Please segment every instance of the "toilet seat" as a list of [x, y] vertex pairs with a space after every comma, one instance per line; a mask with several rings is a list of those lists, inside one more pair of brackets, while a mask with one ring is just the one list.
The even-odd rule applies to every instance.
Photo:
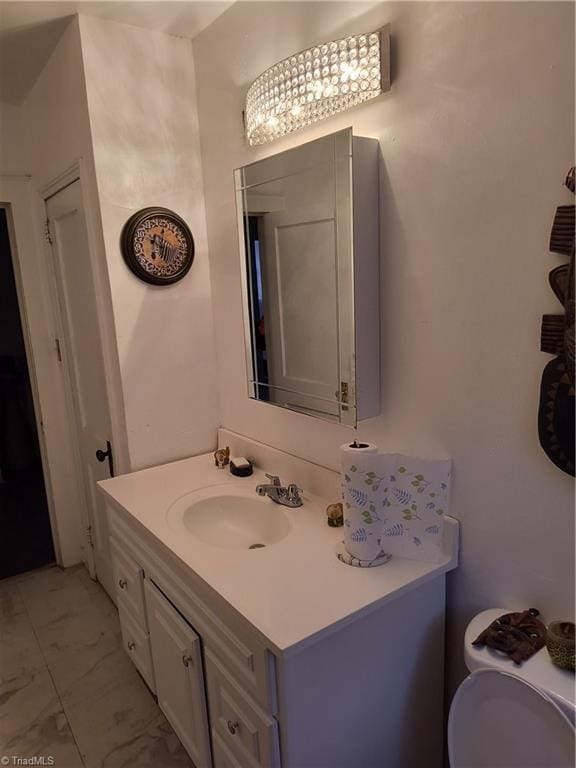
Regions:
[[466, 678], [454, 696], [448, 720], [448, 747], [451, 768], [574, 768], [575, 734], [573, 725], [551, 698], [542, 691], [514, 674], [492, 669], [478, 669]]

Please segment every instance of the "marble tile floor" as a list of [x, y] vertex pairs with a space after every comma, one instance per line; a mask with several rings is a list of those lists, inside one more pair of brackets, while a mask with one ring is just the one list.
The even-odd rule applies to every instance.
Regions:
[[44, 764], [65, 768], [194, 768], [192, 763], [149, 691], [123, 650], [117, 612], [114, 605], [100, 586], [91, 580], [86, 570], [80, 566], [65, 570], [50, 567], [0, 581], [0, 766], [19, 764], [14, 758], [44, 757]]

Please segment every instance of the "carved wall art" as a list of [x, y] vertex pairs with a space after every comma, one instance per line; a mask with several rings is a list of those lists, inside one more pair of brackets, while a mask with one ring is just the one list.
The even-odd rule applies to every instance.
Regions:
[[[552, 270], [549, 274], [549, 283], [554, 293], [564, 308], [564, 314], [543, 315], [541, 334], [541, 350], [556, 357], [545, 366], [542, 377], [538, 423], [540, 443], [550, 460], [563, 471], [573, 476], [575, 472], [574, 430], [575, 414], [575, 304], [574, 281], [575, 237], [575, 205], [562, 205], [557, 208], [550, 238], [550, 251], [569, 257], [570, 261]], [[574, 166], [568, 174], [564, 184], [575, 193], [576, 174]]]
[[494, 620], [471, 644], [482, 647], [486, 646], [509, 656], [518, 665], [528, 659], [544, 646], [546, 641], [546, 626], [537, 618], [540, 614], [538, 610], [533, 608], [520, 612], [507, 613]]

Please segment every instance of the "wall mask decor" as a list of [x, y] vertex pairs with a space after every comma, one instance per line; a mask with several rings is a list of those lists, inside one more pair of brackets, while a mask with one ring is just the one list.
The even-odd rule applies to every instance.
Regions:
[[[570, 261], [555, 268], [549, 274], [549, 283], [554, 293], [564, 308], [564, 313], [544, 315], [542, 320], [541, 339], [541, 351], [556, 356], [543, 368], [538, 419], [539, 438], [544, 451], [553, 463], [565, 472], [573, 476], [575, 472], [574, 428], [575, 412], [575, 304], [574, 281], [575, 237], [575, 205], [562, 205], [557, 208], [550, 238], [550, 251], [568, 257]], [[576, 172], [574, 166], [568, 173], [565, 184], [574, 194], [576, 183]]]
[[124, 260], [133, 273], [144, 281], [156, 285], [167, 285], [178, 281], [186, 275], [194, 260], [194, 242], [192, 234], [185, 221], [173, 211], [159, 207], [151, 207], [142, 209], [129, 218], [124, 226], [121, 236], [121, 249]]

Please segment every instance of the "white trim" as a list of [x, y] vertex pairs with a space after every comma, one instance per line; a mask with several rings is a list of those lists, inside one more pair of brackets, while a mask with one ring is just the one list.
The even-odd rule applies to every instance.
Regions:
[[112, 432], [111, 441], [113, 446], [115, 474], [131, 472], [121, 373], [109, 275], [107, 264], [95, 168], [81, 157], [78, 162], [91, 261], [98, 313], [98, 321], [104, 362], [110, 422]]
[[47, 184], [43, 186], [39, 189], [39, 193], [43, 201], [44, 201], [56, 194], [64, 188], [80, 178], [80, 160], [76, 161], [64, 171], [58, 175]]

